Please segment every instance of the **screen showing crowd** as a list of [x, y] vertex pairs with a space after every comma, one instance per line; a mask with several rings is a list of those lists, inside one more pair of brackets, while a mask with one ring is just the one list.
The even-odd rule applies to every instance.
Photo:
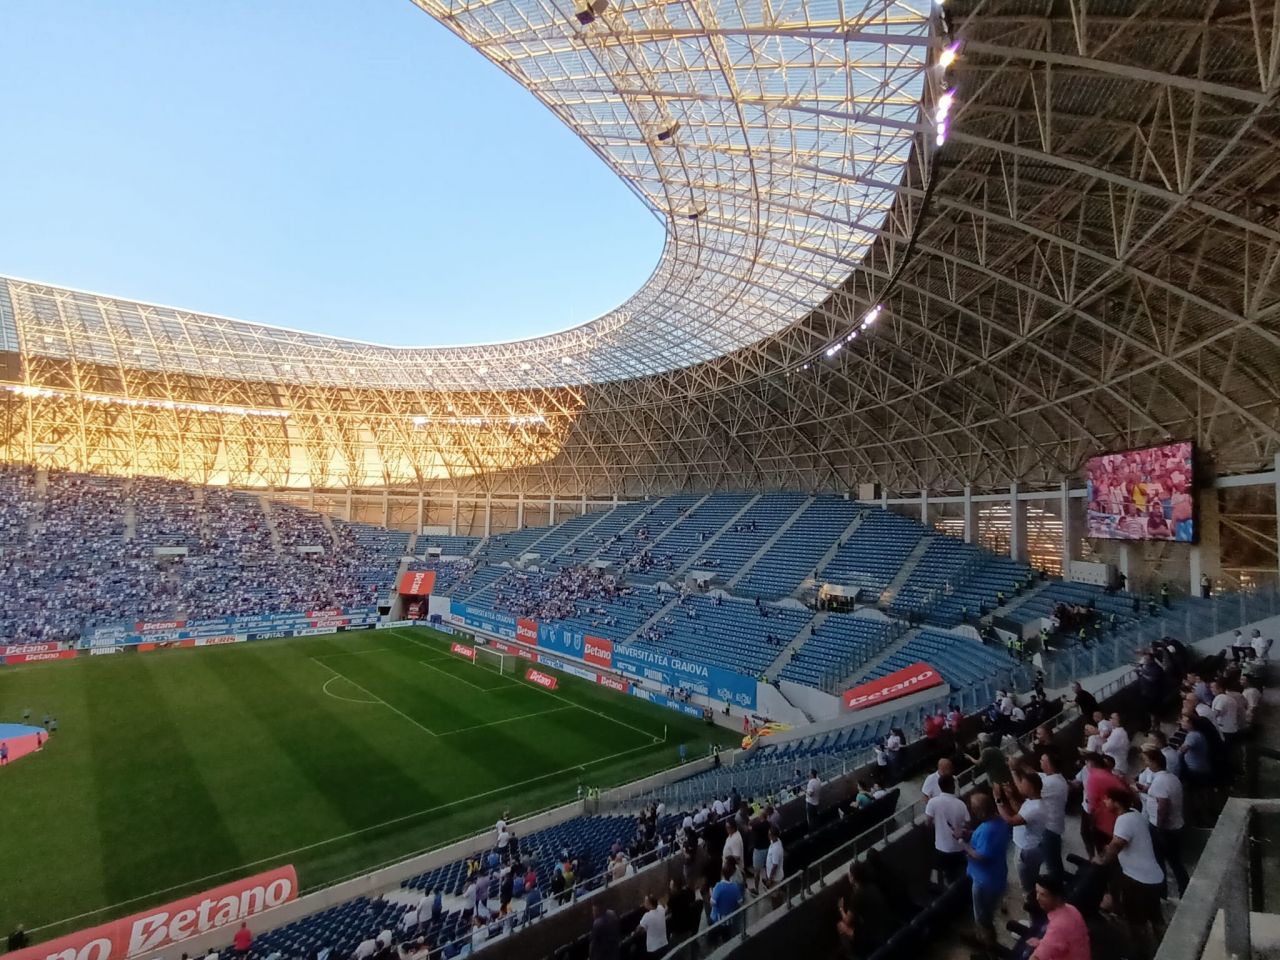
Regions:
[[1186, 441], [1147, 448], [1101, 455], [1087, 460], [1088, 536], [1098, 538], [1133, 540], [1165, 540], [1190, 543], [1196, 540], [1194, 498], [1193, 443]]

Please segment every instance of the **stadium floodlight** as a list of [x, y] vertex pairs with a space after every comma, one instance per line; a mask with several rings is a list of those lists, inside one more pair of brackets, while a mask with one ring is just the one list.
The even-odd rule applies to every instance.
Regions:
[[944, 48], [939, 54], [938, 63], [939, 67], [945, 70], [954, 64], [958, 57], [959, 51], [959, 43]]

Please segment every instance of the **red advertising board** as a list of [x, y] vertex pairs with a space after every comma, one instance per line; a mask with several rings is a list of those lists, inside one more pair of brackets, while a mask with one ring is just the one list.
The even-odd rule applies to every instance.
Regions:
[[285, 866], [215, 888], [207, 892], [7, 954], [4, 960], [122, 960], [166, 949], [193, 937], [223, 928], [230, 933], [240, 922], [294, 899], [298, 886], [294, 866]]
[[33, 644], [27, 644], [11, 645], [0, 648], [0, 657], [33, 653], [50, 653], [59, 651], [61, 646], [57, 643], [37, 643]]
[[490, 647], [502, 653], [517, 656], [526, 659], [531, 660], [535, 658], [535, 654], [524, 647], [520, 647], [495, 640], [494, 640], [489, 643]]
[[599, 667], [612, 668], [613, 662], [613, 645], [611, 641], [593, 636], [586, 635], [584, 639], [583, 658], [586, 662]]
[[219, 635], [214, 636], [195, 638], [195, 646], [208, 646], [228, 644], [239, 642], [246, 637], [237, 635]]
[[518, 618], [516, 624], [516, 638], [519, 642], [534, 646], [538, 646], [538, 625], [535, 620], [524, 618]]
[[629, 684], [627, 681], [609, 674], [599, 674], [596, 681], [601, 685], [613, 690], [623, 693], [629, 692]]
[[920, 662], [844, 692], [842, 698], [847, 709], [858, 710], [889, 701], [940, 685], [944, 682], [936, 670], [926, 663]]
[[10, 654], [2, 658], [2, 662], [9, 665], [58, 660], [71, 659], [77, 657], [77, 650], [55, 650], [51, 652]]
[[461, 643], [453, 642], [450, 648], [451, 652], [455, 654], [474, 661], [476, 655], [473, 647]]
[[404, 574], [401, 578], [398, 589], [399, 594], [406, 596], [430, 596], [433, 590], [436, 576], [435, 571], [412, 571]]
[[553, 690], [557, 687], [558, 681], [556, 677], [533, 668], [528, 668], [525, 679], [544, 688]]

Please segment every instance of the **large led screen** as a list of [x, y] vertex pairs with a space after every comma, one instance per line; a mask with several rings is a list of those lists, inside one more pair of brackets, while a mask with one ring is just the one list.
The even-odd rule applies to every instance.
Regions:
[[1146, 448], [1106, 454], [1091, 458], [1086, 462], [1088, 537], [1127, 540], [1160, 540], [1192, 543], [1197, 539], [1195, 500], [1194, 445], [1190, 440]]

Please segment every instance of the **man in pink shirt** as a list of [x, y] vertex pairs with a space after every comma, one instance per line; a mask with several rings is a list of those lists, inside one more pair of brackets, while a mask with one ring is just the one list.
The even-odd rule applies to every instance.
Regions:
[[1043, 876], [1038, 879], [1035, 892], [1037, 903], [1047, 916], [1047, 927], [1042, 937], [1029, 939], [1028, 943], [1034, 950], [1029, 960], [1091, 960], [1088, 929], [1082, 916], [1074, 906], [1066, 902], [1062, 880], [1057, 877]]

